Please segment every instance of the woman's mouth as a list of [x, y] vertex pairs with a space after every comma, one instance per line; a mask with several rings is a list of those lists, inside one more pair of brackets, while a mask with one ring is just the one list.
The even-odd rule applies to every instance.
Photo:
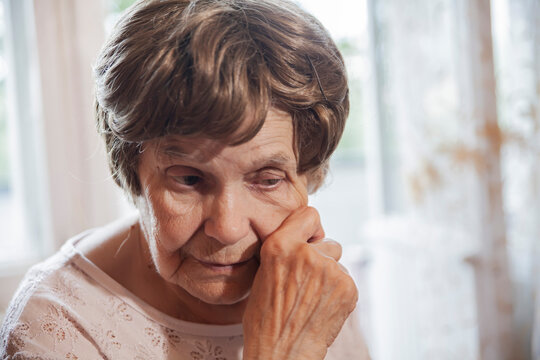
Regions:
[[252, 257], [246, 260], [238, 262], [215, 262], [207, 261], [196, 259], [195, 260], [205, 267], [213, 271], [220, 272], [228, 272], [237, 270], [242, 268], [255, 260], [256, 258]]

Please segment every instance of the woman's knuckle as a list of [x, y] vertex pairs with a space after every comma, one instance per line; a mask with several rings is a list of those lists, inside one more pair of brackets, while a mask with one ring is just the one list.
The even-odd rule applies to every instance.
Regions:
[[297, 257], [305, 264], [312, 268], [317, 267], [319, 263], [320, 262], [319, 257], [315, 250], [312, 249], [308, 244], [304, 244], [304, 245], [299, 247], [297, 250]]
[[306, 215], [315, 223], [319, 223], [320, 221], [320, 215], [318, 211], [313, 207], [306, 207], [305, 212], [306, 210]]
[[346, 281], [345, 288], [345, 292], [346, 298], [350, 299], [351, 301], [355, 303], [358, 299], [358, 290], [355, 283], [354, 282], [349, 276], [347, 276], [350, 280]]
[[357, 297], [357, 290], [356, 285], [353, 279], [347, 274], [340, 270], [341, 274], [339, 274], [338, 278], [335, 280], [338, 285], [338, 286], [343, 297], [349, 299]]
[[269, 238], [262, 246], [260, 253], [262, 258], [266, 258], [266, 259], [278, 257], [283, 255], [286, 251], [285, 245], [283, 241], [278, 237]]

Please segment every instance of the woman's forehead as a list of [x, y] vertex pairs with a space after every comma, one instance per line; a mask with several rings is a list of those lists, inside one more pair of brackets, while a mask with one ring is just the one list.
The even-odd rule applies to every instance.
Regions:
[[151, 141], [148, 148], [153, 148], [158, 159], [165, 161], [172, 161], [177, 160], [204, 163], [217, 159], [223, 159], [230, 162], [241, 163], [247, 166], [255, 165], [263, 163], [267, 166], [296, 167], [296, 157], [294, 149], [294, 139], [292, 121], [288, 114], [280, 112], [269, 112], [263, 127], [253, 138], [245, 143], [232, 146], [223, 141], [202, 136], [192, 136], [170, 135]]

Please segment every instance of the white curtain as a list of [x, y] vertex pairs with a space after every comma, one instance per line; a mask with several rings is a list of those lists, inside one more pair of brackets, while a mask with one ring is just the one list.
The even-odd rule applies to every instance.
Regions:
[[[535, 290], [538, 286], [538, 275], [540, 259], [540, 76], [540, 2], [536, 0], [502, 1], [494, 1], [495, 19], [501, 22], [500, 32], [496, 34], [496, 54], [498, 75], [499, 103], [501, 127], [505, 136], [505, 145], [503, 149], [503, 166], [505, 178], [505, 208], [508, 227], [509, 253], [513, 283], [515, 344], [518, 349], [525, 349], [531, 346], [530, 336], [533, 316]], [[532, 357], [540, 360], [540, 340], [537, 333], [533, 341], [535, 349]], [[536, 326], [540, 325], [537, 320]]]
[[93, 107], [93, 87], [92, 66], [104, 40], [104, 13], [102, 1], [70, 0], [33, 0], [35, 25], [38, 53], [44, 148], [46, 163], [46, 178], [49, 198], [47, 211], [50, 216], [52, 244], [51, 250], [55, 249], [69, 237], [87, 228], [104, 224], [118, 216], [122, 205], [118, 192], [109, 176], [103, 145], [96, 132]]
[[368, 171], [375, 194], [372, 198], [372, 217], [363, 231], [373, 253], [369, 274], [371, 345], [374, 359], [528, 359], [531, 355], [531, 333], [533, 313], [533, 292], [538, 260], [538, 241], [540, 237], [540, 134], [539, 7], [536, 0], [457, 0], [371, 0], [370, 4], [373, 69], [372, 87], [365, 89], [375, 94], [370, 118]]

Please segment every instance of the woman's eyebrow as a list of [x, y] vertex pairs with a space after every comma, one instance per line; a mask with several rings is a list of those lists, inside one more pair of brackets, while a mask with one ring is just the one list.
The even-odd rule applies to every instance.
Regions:
[[188, 153], [178, 146], [174, 145], [167, 145], [169, 146], [159, 147], [158, 152], [161, 155], [163, 155], [170, 158], [181, 159], [187, 159], [191, 156]]
[[[247, 163], [248, 168], [256, 170], [266, 168], [282, 168], [286, 170], [292, 171], [296, 170], [296, 159], [293, 157], [282, 151], [278, 151], [269, 155], [265, 155], [255, 158]], [[164, 146], [159, 146], [158, 151], [159, 155], [164, 156], [170, 159], [181, 160], [193, 160], [193, 155], [189, 153], [176, 144], [169, 144]]]
[[295, 159], [282, 152], [278, 152], [261, 158], [255, 159], [250, 163], [250, 167], [255, 169], [272, 168], [272, 167], [279, 168], [283, 168], [287, 170], [296, 170], [296, 163]]

